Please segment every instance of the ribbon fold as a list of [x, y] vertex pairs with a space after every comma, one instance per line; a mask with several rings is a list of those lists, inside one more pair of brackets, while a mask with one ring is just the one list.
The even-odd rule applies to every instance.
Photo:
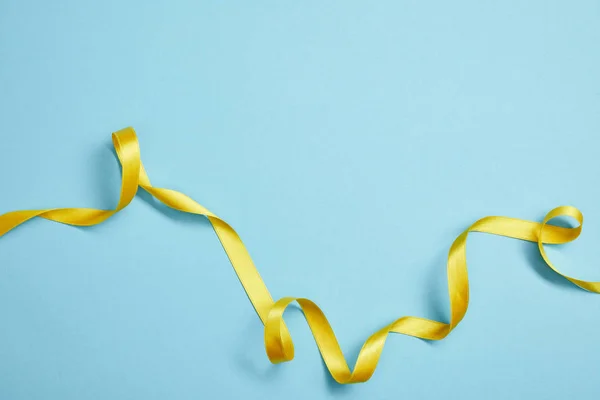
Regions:
[[[560, 206], [550, 211], [541, 223], [505, 217], [493, 216], [483, 218], [477, 221], [456, 238], [449, 250], [447, 266], [448, 286], [450, 301], [450, 323], [409, 316], [401, 317], [369, 337], [362, 347], [353, 370], [349, 368], [332, 328], [321, 309], [310, 299], [287, 297], [274, 301], [239, 236], [229, 224], [184, 194], [173, 190], [155, 187], [151, 184], [140, 157], [140, 149], [135, 131], [129, 127], [112, 134], [113, 143], [122, 168], [122, 182], [119, 200], [115, 210], [105, 210], [86, 208], [68, 208], [14, 211], [0, 215], [0, 237], [31, 218], [38, 217], [68, 225], [87, 226], [99, 224], [126, 207], [136, 195], [139, 186], [167, 206], [179, 211], [206, 216], [211, 223], [241, 283], [265, 328], [264, 337], [267, 356], [272, 363], [291, 361], [294, 356], [294, 346], [283, 317], [285, 309], [294, 301], [300, 305], [325, 363], [334, 380], [342, 384], [365, 382], [373, 375], [389, 333], [398, 333], [428, 340], [440, 340], [446, 337], [460, 322], [465, 316], [469, 301], [469, 288], [466, 257], [466, 241], [469, 232], [480, 232], [514, 238], [537, 243], [541, 256], [551, 269], [576, 285], [591, 292], [600, 293], [600, 282], [589, 282], [564, 275], [550, 262], [543, 245], [567, 243], [577, 238], [581, 232], [583, 217], [579, 209], [569, 206]], [[580, 224], [572, 229], [547, 224], [556, 217], [571, 217]]]

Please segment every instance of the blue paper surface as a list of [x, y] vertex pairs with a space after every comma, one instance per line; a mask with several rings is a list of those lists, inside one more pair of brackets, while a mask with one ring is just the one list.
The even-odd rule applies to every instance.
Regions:
[[[395, 1], [102, 1], [3, 1], [0, 5], [0, 213], [23, 208], [74, 207], [115, 207], [121, 174], [111, 148], [110, 133], [131, 124], [139, 133], [143, 160], [154, 185], [183, 191], [229, 222], [244, 240], [273, 296], [306, 296], [323, 307], [351, 364], [366, 337], [399, 316], [412, 315], [448, 320], [445, 256], [453, 239], [472, 222], [488, 214], [538, 220], [551, 208], [565, 203], [579, 207], [587, 218], [580, 240], [548, 251], [561, 269], [582, 279], [600, 280], [600, 186], [598, 182], [598, 150], [600, 143], [600, 3], [596, 1], [565, 2]], [[600, 395], [598, 375], [600, 298], [564, 283], [544, 265], [534, 244], [474, 233], [467, 241], [472, 303], [464, 321], [447, 339], [436, 344], [392, 334], [373, 378], [367, 384], [341, 387], [329, 377], [301, 313], [292, 309], [286, 317], [297, 347], [294, 362], [272, 367], [264, 353], [262, 328], [207, 220], [167, 211], [140, 195], [128, 208], [101, 226], [80, 229], [36, 219], [0, 239], [0, 399], [315, 399], [595, 399]]]

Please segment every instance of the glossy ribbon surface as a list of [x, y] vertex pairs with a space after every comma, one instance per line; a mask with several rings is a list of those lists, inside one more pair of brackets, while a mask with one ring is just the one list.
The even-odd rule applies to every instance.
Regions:
[[[439, 340], [444, 338], [456, 327], [466, 314], [469, 300], [469, 288], [466, 258], [466, 240], [469, 232], [484, 232], [538, 243], [540, 254], [551, 269], [579, 287], [595, 293], [600, 293], [600, 282], [590, 282], [576, 279], [560, 273], [547, 257], [543, 244], [560, 244], [570, 242], [579, 236], [584, 218], [579, 210], [570, 206], [561, 206], [550, 211], [541, 223], [505, 217], [486, 217], [477, 221], [456, 238], [449, 250], [447, 266], [448, 285], [450, 301], [450, 322], [446, 323], [417, 317], [401, 317], [369, 337], [362, 347], [353, 370], [349, 368], [333, 331], [324, 314], [316, 304], [308, 299], [287, 297], [274, 301], [240, 238], [230, 225], [187, 196], [177, 191], [152, 186], [140, 159], [140, 151], [135, 131], [130, 127], [113, 134], [113, 143], [122, 167], [122, 182], [120, 196], [117, 206], [114, 210], [104, 210], [85, 208], [69, 208], [15, 211], [0, 215], [0, 236], [32, 218], [39, 217], [69, 225], [88, 226], [101, 223], [127, 206], [136, 194], [138, 187], [143, 189], [168, 206], [179, 211], [206, 216], [211, 223], [236, 273], [265, 328], [264, 333], [266, 352], [271, 362], [276, 363], [293, 360], [294, 349], [291, 337], [282, 317], [287, 306], [294, 301], [299, 304], [303, 311], [327, 368], [336, 381], [343, 384], [365, 382], [373, 375], [389, 332], [398, 333], [429, 340]], [[574, 219], [580, 224], [574, 228], [565, 228], [547, 224], [552, 219], [566, 216]]]

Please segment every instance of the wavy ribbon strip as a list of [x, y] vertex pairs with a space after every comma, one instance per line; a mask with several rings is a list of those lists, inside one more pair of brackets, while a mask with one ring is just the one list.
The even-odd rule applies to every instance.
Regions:
[[[186, 195], [176, 191], [152, 186], [141, 161], [138, 141], [134, 130], [130, 127], [112, 134], [113, 143], [122, 168], [122, 181], [119, 201], [115, 210], [105, 210], [85, 208], [69, 208], [15, 211], [0, 215], [0, 237], [35, 216], [70, 225], [87, 226], [101, 223], [127, 206], [131, 201], [140, 187], [171, 208], [184, 212], [206, 216], [211, 223], [236, 273], [265, 328], [265, 348], [270, 362], [277, 363], [293, 360], [294, 350], [292, 339], [282, 317], [288, 304], [296, 301], [302, 309], [324, 361], [333, 378], [340, 384], [365, 382], [372, 376], [389, 333], [398, 333], [428, 340], [442, 340], [456, 327], [466, 314], [469, 300], [469, 288], [466, 258], [466, 240], [469, 232], [482, 232], [529, 241], [537, 242], [541, 256], [551, 269], [579, 287], [600, 294], [600, 282], [589, 282], [573, 278], [560, 273], [547, 257], [543, 244], [563, 244], [576, 239], [581, 231], [583, 216], [579, 210], [570, 206], [561, 206], [550, 211], [540, 223], [513, 218], [492, 216], [480, 219], [458, 236], [449, 250], [447, 268], [450, 303], [450, 322], [446, 323], [417, 317], [402, 317], [376, 332], [367, 339], [360, 352], [353, 370], [349, 368], [331, 326], [322, 311], [314, 302], [304, 298], [285, 297], [274, 302], [240, 237], [230, 225]], [[565, 228], [547, 224], [550, 220], [563, 216], [571, 217], [580, 224], [574, 228]]]

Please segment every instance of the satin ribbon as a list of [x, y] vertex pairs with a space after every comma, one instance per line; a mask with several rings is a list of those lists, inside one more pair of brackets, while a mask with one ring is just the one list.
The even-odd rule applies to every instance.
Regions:
[[[179, 211], [206, 216], [212, 225], [236, 273], [265, 328], [264, 335], [266, 352], [271, 362], [278, 363], [292, 360], [294, 356], [294, 346], [283, 317], [285, 310], [293, 301], [300, 305], [325, 363], [334, 380], [342, 384], [365, 382], [372, 376], [389, 333], [398, 333], [428, 340], [440, 340], [446, 337], [460, 322], [465, 316], [469, 301], [469, 288], [466, 258], [466, 241], [469, 232], [483, 232], [537, 243], [542, 258], [554, 271], [581, 288], [596, 293], [600, 293], [600, 282], [588, 282], [561, 274], [548, 258], [543, 245], [567, 243], [577, 238], [581, 231], [583, 216], [579, 210], [570, 206], [561, 206], [550, 211], [541, 223], [512, 218], [492, 216], [480, 219], [456, 238], [449, 250], [447, 266], [448, 285], [450, 301], [450, 323], [409, 316], [401, 317], [369, 337], [362, 347], [353, 370], [349, 368], [331, 326], [320, 308], [310, 299], [287, 297], [274, 301], [239, 236], [229, 224], [184, 194], [173, 190], [154, 187], [151, 183], [141, 161], [138, 141], [133, 128], [126, 128], [113, 134], [113, 143], [122, 168], [122, 181], [119, 202], [114, 210], [105, 210], [86, 208], [68, 208], [15, 211], [0, 215], [0, 237], [31, 218], [38, 217], [70, 225], [87, 226], [101, 223], [127, 206], [136, 194], [138, 186], [168, 206]], [[579, 223], [577, 227], [565, 228], [547, 224], [556, 217], [571, 217]]]

